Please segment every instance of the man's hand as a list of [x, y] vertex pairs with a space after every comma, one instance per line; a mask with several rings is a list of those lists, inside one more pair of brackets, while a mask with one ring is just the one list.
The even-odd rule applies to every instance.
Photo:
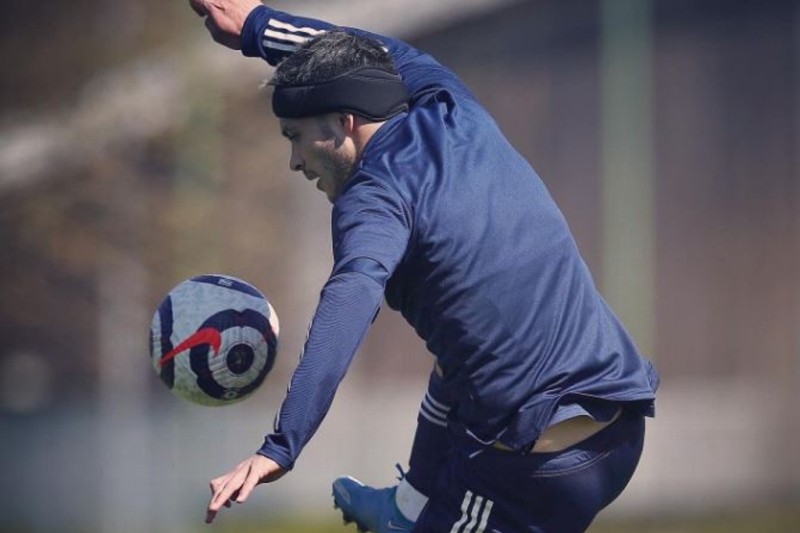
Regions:
[[222, 506], [230, 507], [232, 499], [238, 503], [244, 503], [257, 484], [275, 481], [284, 475], [287, 471], [269, 458], [256, 454], [238, 465], [229, 473], [214, 479], [209, 483], [212, 494], [207, 510], [206, 523], [211, 523]]
[[192, 9], [199, 15], [205, 18], [205, 24], [215, 42], [238, 51], [241, 47], [241, 32], [247, 17], [251, 11], [262, 3], [258, 0], [189, 0]]

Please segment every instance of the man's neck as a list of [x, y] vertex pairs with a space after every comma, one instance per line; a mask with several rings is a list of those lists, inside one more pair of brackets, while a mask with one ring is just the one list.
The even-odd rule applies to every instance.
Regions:
[[355, 117], [355, 126], [353, 132], [353, 141], [356, 148], [358, 158], [360, 158], [369, 141], [385, 122], [386, 121], [376, 122], [368, 121], [360, 117]]

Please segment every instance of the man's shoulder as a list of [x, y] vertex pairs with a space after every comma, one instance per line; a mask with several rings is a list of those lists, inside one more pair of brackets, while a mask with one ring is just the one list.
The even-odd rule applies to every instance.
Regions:
[[[364, 155], [363, 166], [389, 166], [415, 164], [426, 164], [426, 156], [440, 149], [438, 142], [454, 134], [459, 136], [468, 131], [474, 132], [476, 125], [491, 119], [488, 113], [477, 101], [442, 87], [436, 87], [426, 92], [422, 97], [412, 101], [409, 111], [385, 124], [376, 135]], [[401, 157], [408, 152], [409, 158]]]

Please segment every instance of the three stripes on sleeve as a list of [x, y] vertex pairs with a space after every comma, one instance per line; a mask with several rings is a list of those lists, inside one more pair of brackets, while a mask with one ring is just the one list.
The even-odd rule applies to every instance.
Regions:
[[263, 33], [262, 42], [265, 49], [270, 49], [282, 52], [294, 52], [309, 40], [325, 31], [309, 27], [298, 27], [288, 23], [272, 18], [268, 22], [267, 27]]

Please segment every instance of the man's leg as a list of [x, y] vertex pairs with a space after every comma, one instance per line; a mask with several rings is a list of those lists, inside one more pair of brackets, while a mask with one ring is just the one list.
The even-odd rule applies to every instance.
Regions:
[[580, 533], [587, 529], [597, 514], [620, 494], [631, 478], [641, 455], [644, 432], [644, 420], [638, 416], [623, 414], [618, 420], [595, 435], [561, 452], [520, 454], [488, 449], [476, 455], [458, 446], [446, 463], [439, 485], [415, 526], [414, 533], [482, 533], [490, 531], [500, 533]]
[[395, 532], [411, 532], [415, 523], [406, 517], [398, 507], [396, 497], [399, 486], [377, 489], [370, 487], [351, 477], [343, 477], [335, 480], [333, 484], [334, 507], [341, 510], [345, 525], [354, 521], [360, 532], [370, 531], [376, 533]]
[[420, 405], [417, 428], [409, 462], [409, 470], [397, 486], [380, 489], [369, 487], [350, 477], [337, 478], [333, 484], [334, 507], [341, 509], [345, 522], [355, 522], [360, 529], [377, 533], [405, 531], [410, 531], [436, 485], [445, 456], [451, 448], [450, 436], [447, 427], [447, 416], [449, 409], [446, 392], [442, 386], [440, 374], [435, 367], [430, 377], [428, 390]]

